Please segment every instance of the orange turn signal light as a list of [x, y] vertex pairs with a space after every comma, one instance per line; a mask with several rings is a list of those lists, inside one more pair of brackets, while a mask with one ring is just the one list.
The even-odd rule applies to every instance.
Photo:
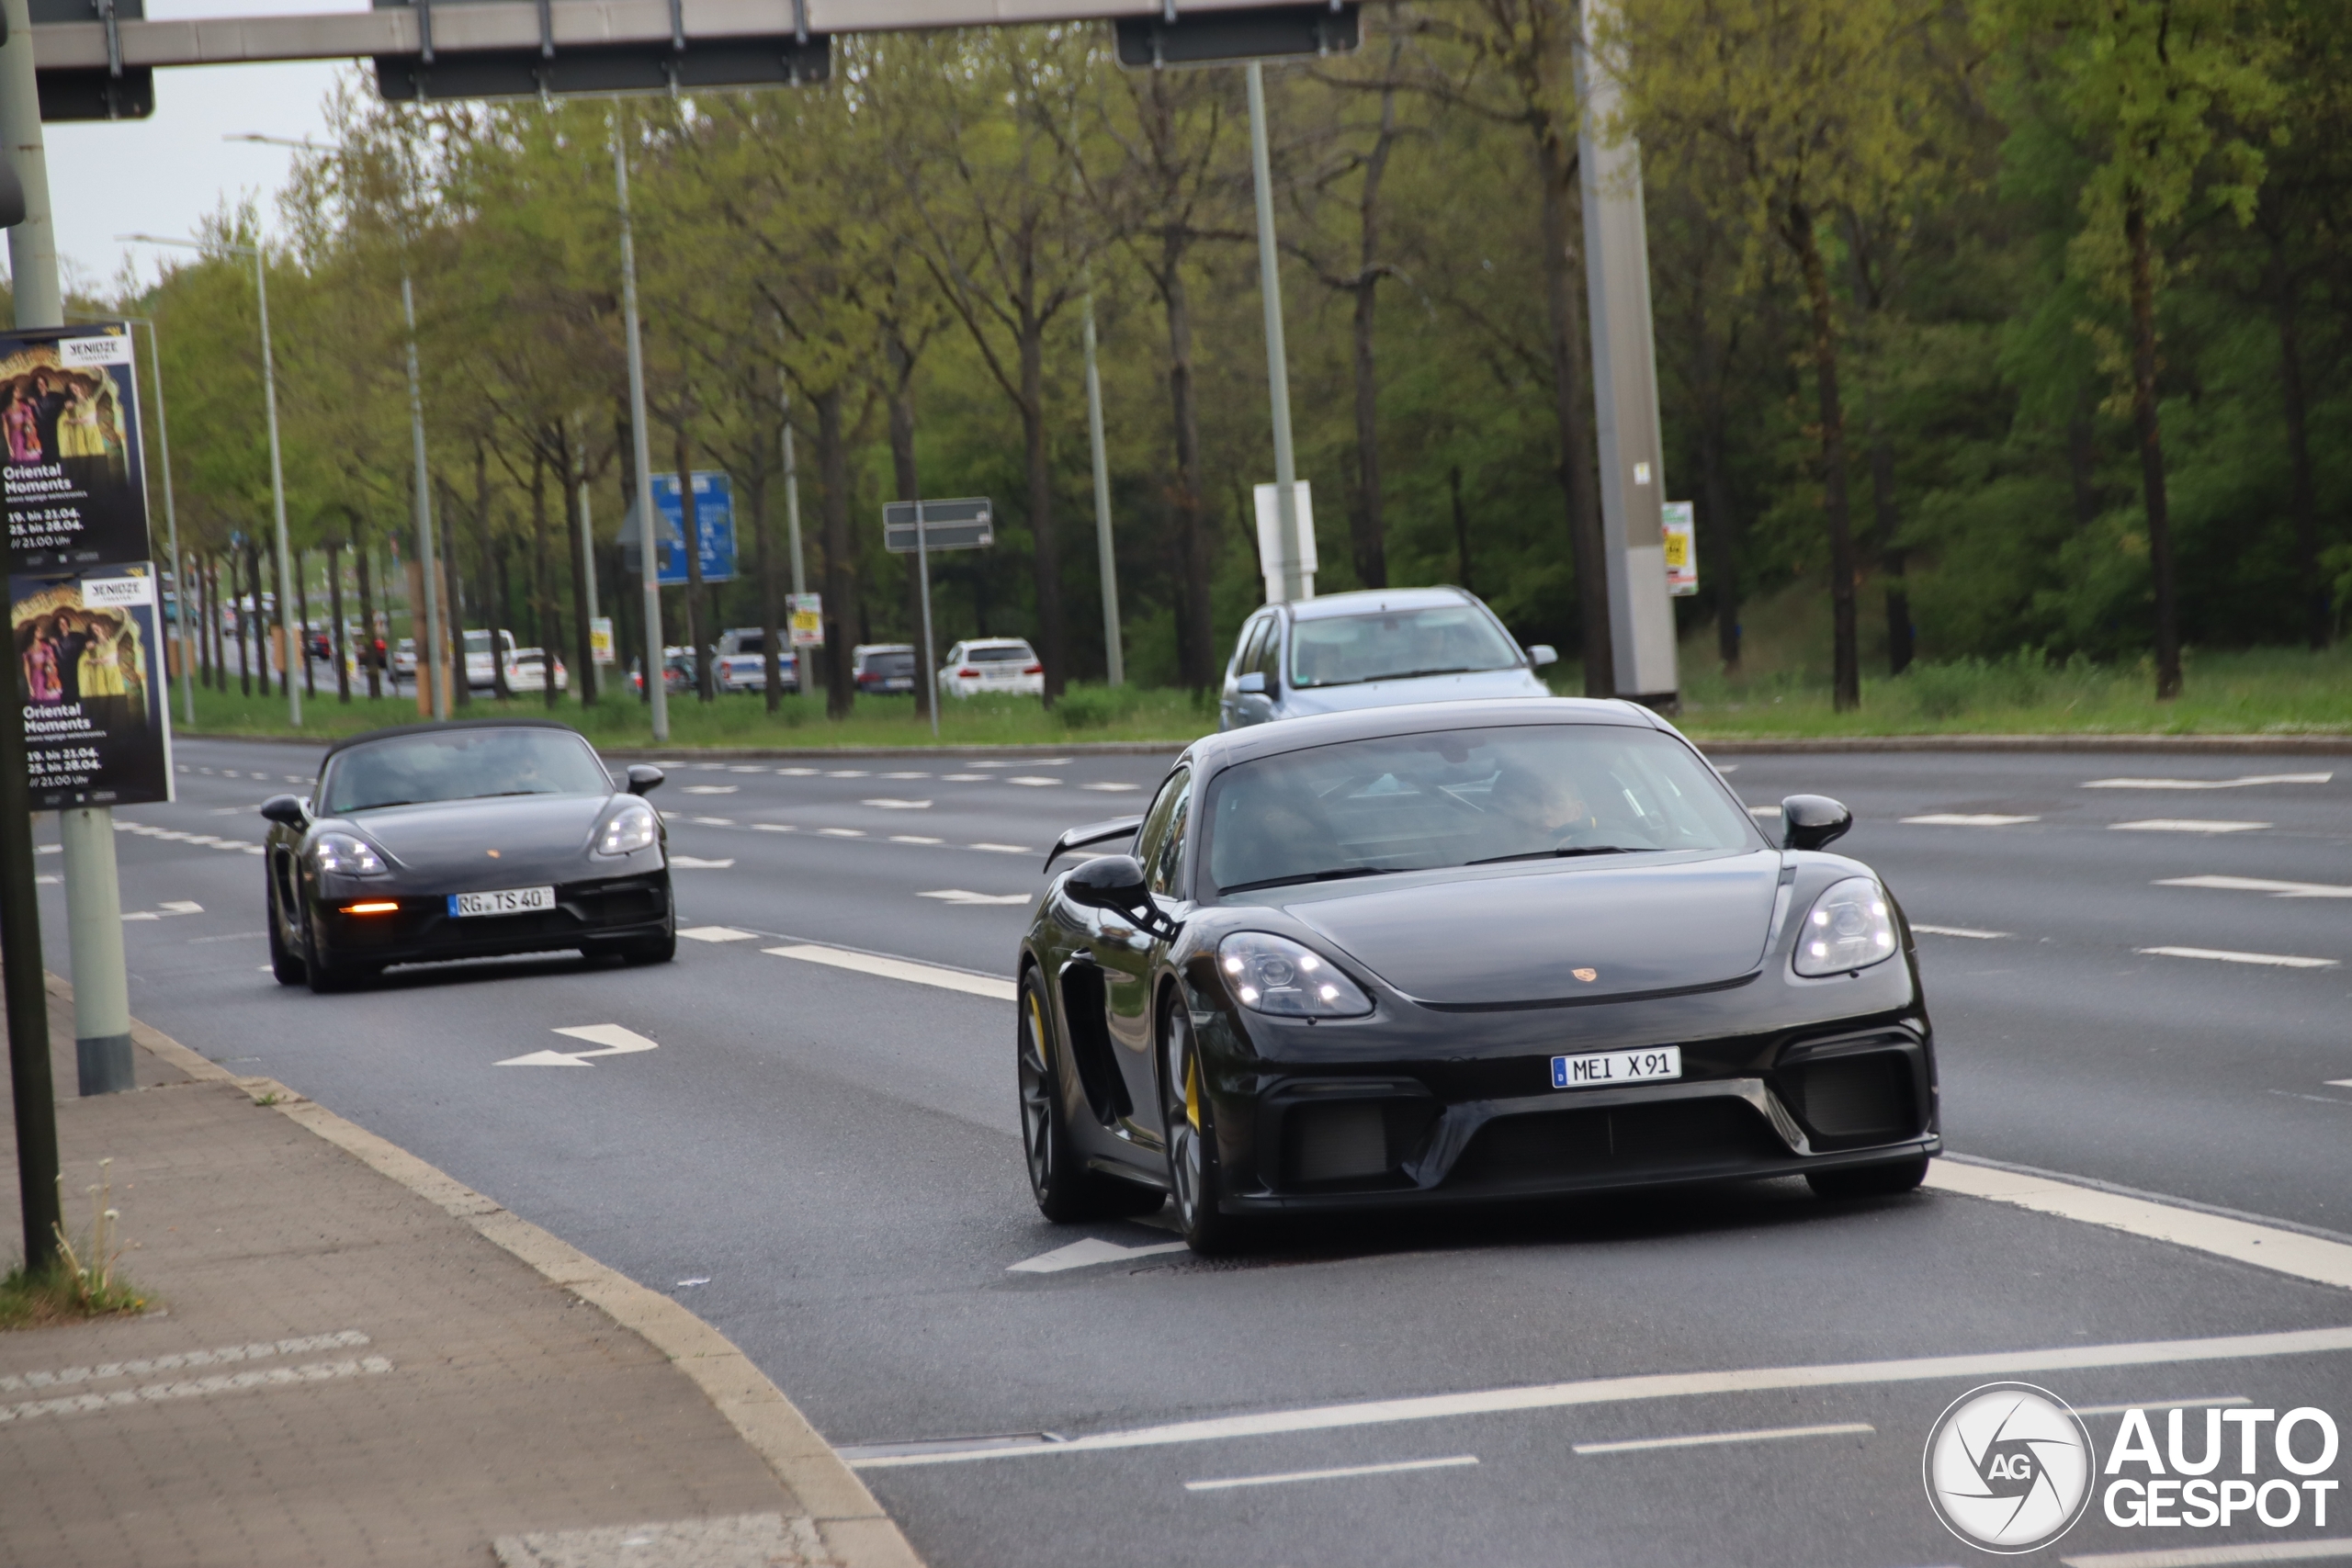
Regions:
[[382, 900], [358, 903], [344, 907], [341, 912], [349, 915], [373, 915], [397, 912], [401, 907], [397, 901]]

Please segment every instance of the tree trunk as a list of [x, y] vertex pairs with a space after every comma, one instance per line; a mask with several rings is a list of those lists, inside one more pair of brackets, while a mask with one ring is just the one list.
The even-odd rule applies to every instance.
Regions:
[[1915, 645], [1905, 576], [1905, 548], [1895, 540], [1899, 523], [1894, 497], [1894, 457], [1891, 444], [1882, 434], [1873, 442], [1871, 457], [1873, 493], [1875, 542], [1883, 574], [1890, 674], [1901, 675], [1914, 660]]
[[208, 661], [201, 672], [206, 684], [217, 690], [225, 690], [225, 674], [221, 654], [221, 626], [219, 599], [220, 569], [217, 557], [203, 557], [201, 569], [204, 589], [203, 617], [199, 626], [201, 634], [200, 646]]
[[566, 541], [574, 614], [575, 689], [583, 709], [594, 706], [599, 694], [598, 671], [594, 659], [593, 632], [589, 610], [593, 570], [592, 541], [587, 536], [587, 521], [583, 513], [588, 468], [584, 439], [584, 422], [575, 422], [571, 429], [582, 438], [576, 451], [567, 448], [564, 468], [567, 484], [575, 487], [575, 494], [565, 497]]
[[2156, 389], [2157, 362], [2153, 242], [2148, 231], [2143, 203], [2136, 192], [2126, 200], [2125, 232], [2130, 250], [2130, 305], [2132, 338], [2132, 410], [2140, 453], [2154, 602], [2157, 694], [2160, 701], [2177, 698], [2182, 686], [2173, 557]]
[[1856, 567], [1852, 539], [1848, 468], [1832, 304], [1826, 267], [1815, 230], [1815, 215], [1805, 205], [1792, 202], [1787, 211], [1785, 236], [1799, 257], [1810, 305], [1811, 355], [1816, 378], [1825, 502], [1831, 548], [1831, 596], [1833, 617], [1833, 702], [1837, 711], [1851, 711], [1860, 705]]
[[310, 656], [309, 631], [310, 619], [307, 604], [307, 572], [303, 551], [293, 551], [291, 555], [293, 583], [297, 597], [298, 625], [287, 643], [288, 660], [300, 662], [306, 696], [316, 697], [315, 674]]
[[1570, 213], [1578, 170], [1560, 126], [1548, 118], [1537, 131], [1535, 147], [1541, 184], [1544, 274], [1556, 420], [1573, 563], [1577, 582], [1586, 695], [1613, 697], [1616, 688], [1607, 581], [1606, 549], [1599, 502], [1596, 437], [1589, 432], [1582, 310]]
[[683, 423], [674, 429], [674, 467], [679, 486], [687, 576], [685, 606], [697, 698], [706, 705], [714, 700], [716, 687], [706, 624], [708, 618], [700, 558], [698, 508], [694, 490], [689, 440]]
[[[264, 606], [264, 578], [261, 567], [261, 552], [257, 542], [249, 538], [246, 549], [246, 580], [252, 604], [253, 643], [254, 651], [254, 664], [257, 665], [259, 694], [265, 698], [270, 697], [269, 641], [269, 616]], [[241, 615], [241, 626], [248, 618]]]
[[[450, 710], [470, 706], [471, 696], [470, 679], [464, 660], [465, 605], [454, 525], [444, 529], [439, 564], [444, 586], [441, 622], [445, 646], [432, 649], [428, 660], [420, 643], [419, 670], [423, 673], [430, 663], [434, 679], [446, 682]], [[458, 509], [449, 504], [452, 493], [445, 485], [442, 513], [445, 521], [461, 514]]]
[[1382, 93], [1380, 132], [1366, 161], [1359, 203], [1360, 237], [1359, 271], [1354, 284], [1353, 334], [1354, 406], [1358, 453], [1359, 495], [1354, 519], [1353, 559], [1362, 587], [1385, 588], [1384, 502], [1378, 442], [1375, 317], [1381, 233], [1378, 195], [1396, 135], [1396, 93], [1392, 85]]
[[339, 703], [347, 705], [351, 700], [350, 667], [345, 622], [339, 543], [331, 541], [326, 547], [329, 572], [331, 633], [330, 646], [335, 670]]
[[1472, 557], [1469, 532], [1462, 491], [1463, 472], [1460, 465], [1453, 465], [1449, 473], [1453, 524], [1456, 545], [1458, 585], [1466, 592], [1474, 593]]
[[1029, 518], [1033, 537], [1033, 566], [1036, 617], [1036, 649], [1044, 667], [1044, 703], [1049, 707], [1058, 699], [1068, 677], [1049, 445], [1044, 409], [1043, 322], [1025, 318], [1018, 347]]
[[2317, 650], [2327, 647], [2331, 628], [2330, 591], [2319, 563], [2320, 544], [2313, 478], [2308, 439], [2308, 407], [2297, 305], [2292, 281], [2281, 276], [2273, 293], [2280, 355], [2280, 387], [2290, 468], [2290, 515], [2294, 531], [2296, 568], [2304, 583], [2306, 634], [2311, 647]]
[[849, 655], [854, 634], [851, 620], [854, 592], [849, 468], [844, 422], [845, 391], [836, 384], [814, 399], [819, 420], [820, 472], [823, 497], [825, 661], [828, 716], [838, 719], [849, 717], [855, 700]]
[[380, 662], [377, 648], [377, 616], [373, 586], [372, 552], [355, 539], [356, 581], [361, 626], [360, 657], [365, 666], [368, 695], [372, 702], [382, 696]]
[[785, 637], [781, 604], [775, 572], [775, 554], [769, 509], [770, 488], [767, 464], [763, 461], [752, 467], [750, 496], [762, 629], [763, 693], [765, 710], [772, 715], [780, 710], [782, 699], [782, 644]]
[[1205, 691], [1215, 682], [1217, 660], [1214, 645], [1210, 536], [1203, 513], [1200, 477], [1200, 438], [1189, 291], [1183, 273], [1188, 237], [1172, 232], [1163, 236], [1159, 279], [1169, 337], [1169, 391], [1170, 396], [1175, 468], [1169, 494], [1178, 578], [1176, 637], [1180, 683], [1192, 692]]
[[1725, 455], [1726, 414], [1718, 378], [1700, 423], [1701, 482], [1705, 501], [1706, 572], [1712, 582], [1717, 624], [1719, 659], [1725, 675], [1736, 674], [1742, 662], [1742, 529], [1732, 501]]
[[559, 701], [556, 671], [563, 637], [559, 600], [555, 591], [554, 562], [549, 548], [549, 537], [545, 492], [545, 449], [535, 450], [532, 486], [533, 526], [536, 556], [530, 575], [535, 595], [536, 638], [541, 649], [544, 705], [551, 710]]
[[[896, 499], [905, 502], [920, 501], [920, 476], [915, 443], [915, 418], [911, 384], [914, 359], [901, 338], [893, 331], [888, 343], [891, 383], [888, 416]], [[918, 719], [928, 721], [937, 679], [930, 664], [934, 649], [925, 646], [922, 633], [926, 588], [922, 573], [922, 558], [910, 552], [906, 558], [905, 575], [910, 640], [915, 648], [914, 710]]]
[[[231, 599], [235, 616], [241, 695], [253, 695], [253, 660], [248, 649], [252, 628], [258, 616], [258, 604], [248, 607], [244, 593], [238, 584], [238, 553], [233, 548], [228, 553]], [[250, 558], [250, 544], [245, 553]]]

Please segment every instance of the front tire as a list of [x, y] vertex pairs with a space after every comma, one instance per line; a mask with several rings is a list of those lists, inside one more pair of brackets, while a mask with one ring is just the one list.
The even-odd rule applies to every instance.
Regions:
[[659, 938], [633, 944], [621, 950], [621, 955], [626, 963], [635, 965], [643, 965], [670, 963], [674, 959], [676, 952], [676, 937], [673, 931]]
[[1044, 981], [1034, 968], [1021, 981], [1017, 1029], [1017, 1072], [1025, 1164], [1034, 1200], [1044, 1217], [1054, 1224], [1069, 1224], [1106, 1217], [1139, 1215], [1155, 1212], [1165, 1200], [1157, 1190], [1090, 1170], [1071, 1134], [1053, 1055]]
[[372, 966], [339, 962], [326, 956], [314, 920], [308, 928], [308, 949], [304, 964], [310, 987], [314, 994], [326, 995], [355, 989], [375, 976], [379, 971]]
[[307, 977], [305, 962], [285, 944], [283, 934], [283, 920], [277, 897], [275, 874], [271, 872], [266, 884], [267, 942], [272, 975], [278, 984], [289, 987], [302, 985]]
[[1218, 1204], [1223, 1187], [1214, 1112], [1188, 1011], [1180, 1003], [1166, 1010], [1162, 1032], [1165, 1070], [1162, 1088], [1169, 1165], [1179, 1233], [1195, 1254], [1216, 1257], [1242, 1249], [1250, 1237], [1247, 1221], [1222, 1213]]
[[1923, 1183], [1928, 1168], [1928, 1156], [1920, 1155], [1908, 1159], [1884, 1164], [1808, 1172], [1805, 1179], [1816, 1196], [1827, 1200], [1851, 1200], [1898, 1196], [1915, 1190]]

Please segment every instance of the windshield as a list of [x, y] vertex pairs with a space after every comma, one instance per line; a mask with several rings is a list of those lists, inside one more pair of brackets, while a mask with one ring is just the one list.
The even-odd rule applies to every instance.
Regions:
[[911, 674], [914, 667], [914, 658], [911, 652], [891, 651], [868, 655], [864, 666], [868, 672], [884, 676], [896, 676]]
[[1270, 757], [1218, 774], [1210, 794], [1208, 869], [1220, 893], [1434, 867], [1657, 851], [1748, 852], [1762, 845], [1743, 808], [1684, 744], [1658, 731], [1618, 726], [1546, 725], [1470, 729], [1335, 744]]
[[613, 790], [610, 777], [586, 741], [568, 731], [533, 728], [465, 729], [396, 737], [354, 747], [334, 756], [322, 784], [322, 814], [333, 816], [397, 805], [516, 795], [605, 795]]
[[1520, 650], [1484, 611], [1476, 605], [1461, 604], [1339, 616], [1300, 618], [1291, 629], [1291, 682], [1296, 688], [1330, 686], [1410, 676], [1514, 668], [1524, 662]]
[[967, 650], [966, 660], [973, 663], [1025, 662], [1034, 661], [1035, 656], [1025, 644], [974, 647]]

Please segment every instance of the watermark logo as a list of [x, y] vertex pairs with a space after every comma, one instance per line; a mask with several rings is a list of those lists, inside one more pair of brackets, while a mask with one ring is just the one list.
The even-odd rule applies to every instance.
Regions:
[[2086, 1428], [2068, 1405], [2044, 1389], [2020, 1382], [1997, 1382], [1973, 1389], [1950, 1404], [1931, 1428], [1922, 1461], [1928, 1497], [1939, 1519], [1959, 1538], [1986, 1551], [2007, 1554], [2031, 1552], [2060, 1539], [2080, 1519], [2091, 1497], [2098, 1459]]

